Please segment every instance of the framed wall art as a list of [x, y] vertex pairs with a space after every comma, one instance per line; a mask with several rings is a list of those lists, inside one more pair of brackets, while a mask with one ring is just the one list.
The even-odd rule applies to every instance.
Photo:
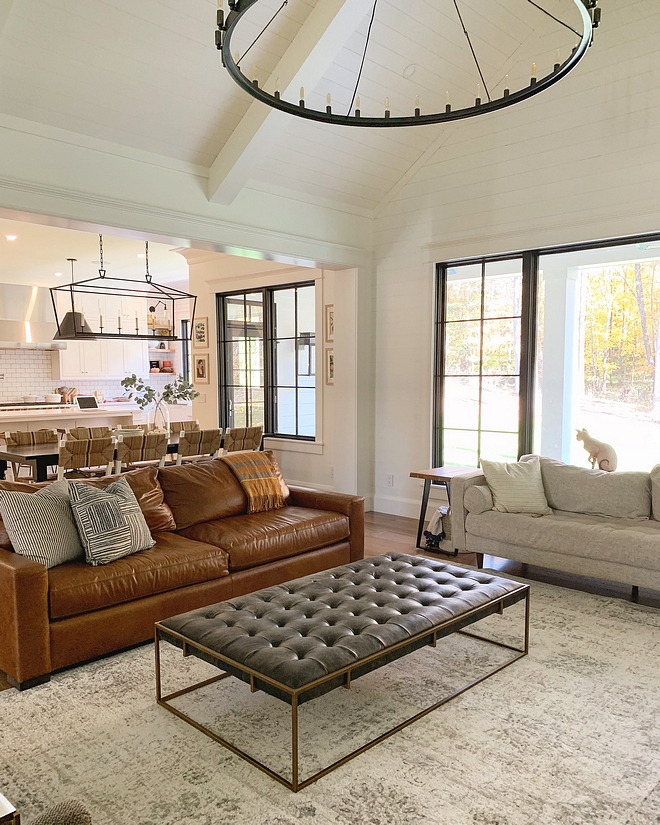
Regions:
[[209, 342], [208, 317], [201, 317], [199, 318], [195, 318], [193, 325], [193, 348], [208, 348]]
[[334, 304], [325, 305], [325, 343], [334, 343]]
[[193, 374], [193, 384], [210, 384], [209, 369], [209, 354], [193, 354], [193, 361], [194, 367]]
[[329, 348], [325, 350], [325, 385], [334, 385], [334, 348]]

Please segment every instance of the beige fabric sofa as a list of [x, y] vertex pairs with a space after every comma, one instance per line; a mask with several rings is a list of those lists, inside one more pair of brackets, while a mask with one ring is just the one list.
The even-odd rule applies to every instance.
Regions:
[[[492, 495], [480, 470], [452, 481], [452, 530], [454, 545], [459, 551], [487, 554], [577, 574], [660, 590], [660, 464], [650, 472], [621, 472], [609, 473], [566, 465], [552, 459], [540, 457], [544, 489], [552, 514], [541, 516], [497, 512], [493, 508]], [[522, 456], [521, 462], [532, 457]]]

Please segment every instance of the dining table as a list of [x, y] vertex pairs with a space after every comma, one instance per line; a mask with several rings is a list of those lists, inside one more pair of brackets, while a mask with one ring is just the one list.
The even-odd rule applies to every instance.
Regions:
[[[48, 468], [59, 465], [59, 448], [57, 444], [40, 444], [36, 445], [12, 446], [0, 446], [0, 480], [4, 480], [8, 464], [13, 463], [24, 465], [30, 465], [33, 469], [32, 481], [41, 482], [48, 480]], [[175, 433], [170, 436], [167, 449], [167, 455], [176, 454], [178, 450], [179, 434]]]

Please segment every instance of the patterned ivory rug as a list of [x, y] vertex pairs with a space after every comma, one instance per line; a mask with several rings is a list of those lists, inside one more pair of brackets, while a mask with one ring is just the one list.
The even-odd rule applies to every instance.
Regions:
[[[46, 806], [65, 798], [78, 798], [91, 810], [95, 825], [446, 825], [579, 825], [583, 823], [660, 824], [660, 610], [533, 582], [531, 653], [526, 657], [298, 794], [292, 793], [154, 703], [153, 648], [145, 646], [57, 675], [50, 684], [24, 692], [0, 692], [0, 790], [20, 808], [25, 825]], [[326, 764], [502, 660], [503, 650], [455, 635], [356, 681], [350, 691], [339, 689], [301, 708], [301, 742], [304, 774]], [[230, 678], [176, 702], [277, 769], [287, 769], [289, 707]], [[165, 689], [172, 690], [209, 675], [213, 668], [165, 645]], [[481, 632], [512, 640], [523, 626], [521, 604], [478, 625]]]

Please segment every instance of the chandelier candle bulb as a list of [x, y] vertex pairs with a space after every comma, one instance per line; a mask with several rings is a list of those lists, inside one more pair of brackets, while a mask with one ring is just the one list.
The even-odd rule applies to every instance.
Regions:
[[252, 83], [258, 87], [258, 70], [256, 65], [254, 65], [253, 68], [252, 77]]
[[446, 93], [446, 103], [445, 110], [446, 114], [451, 112], [451, 108], [450, 93], [448, 90]]
[[556, 59], [554, 67], [555, 72], [559, 70], [560, 66], [560, 51], [558, 48], [556, 54]]
[[477, 84], [477, 95], [475, 101], [475, 105], [476, 107], [480, 106], [482, 101], [481, 98], [481, 84]]
[[274, 96], [278, 101], [280, 98], [279, 81], [279, 77], [277, 77], [275, 81], [275, 87]]
[[390, 106], [389, 97], [385, 97], [385, 117], [388, 118], [390, 117]]
[[300, 95], [299, 104], [301, 108], [305, 108], [305, 99], [304, 101], [305, 92], [304, 87], [300, 87]]
[[503, 97], [506, 98], [510, 95], [509, 82], [509, 76], [508, 73], [505, 77]]
[[532, 64], [530, 85], [534, 85], [537, 83], [537, 79], [536, 72], [537, 74], [537, 69], [536, 62]]
[[355, 117], [359, 119], [361, 112], [361, 101], [360, 97], [357, 97], [355, 103]]
[[421, 115], [420, 100], [419, 94], [415, 99], [415, 116], [418, 117]]

